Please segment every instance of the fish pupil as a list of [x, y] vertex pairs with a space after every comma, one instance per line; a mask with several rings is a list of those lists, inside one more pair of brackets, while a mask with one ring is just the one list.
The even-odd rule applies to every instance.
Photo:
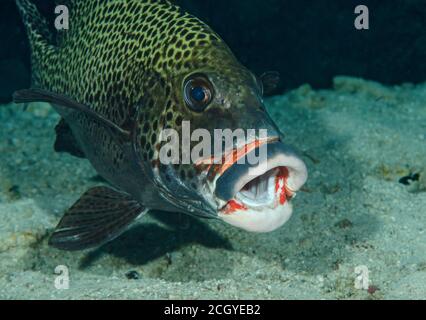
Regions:
[[192, 88], [191, 95], [192, 97], [195, 101], [200, 102], [204, 101], [206, 97], [206, 94], [204, 88], [200, 86], [199, 86]]

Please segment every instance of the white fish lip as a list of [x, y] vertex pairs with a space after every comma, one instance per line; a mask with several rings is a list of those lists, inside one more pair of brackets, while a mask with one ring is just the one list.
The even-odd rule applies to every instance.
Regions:
[[[308, 177], [306, 165], [304, 163], [291, 148], [279, 142], [268, 144], [268, 156], [265, 162], [251, 167], [249, 172], [247, 166], [235, 164], [224, 180], [218, 179], [217, 186], [224, 189], [218, 195], [225, 195], [231, 199], [225, 199], [226, 205], [219, 210], [218, 216], [224, 221], [232, 225], [250, 232], [270, 232], [282, 226], [292, 216], [292, 206], [288, 198], [280, 204], [275, 191], [275, 183], [268, 181], [267, 191], [263, 192], [261, 199], [256, 198], [252, 199], [245, 197], [242, 189], [250, 182], [266, 174], [265, 179], [274, 181], [279, 170], [278, 168], [285, 168], [289, 174], [282, 183], [287, 193], [293, 196], [304, 184]], [[241, 204], [243, 208], [231, 212], [227, 211], [228, 205], [231, 201], [236, 201], [237, 207]], [[272, 176], [267, 176], [270, 171]], [[255, 186], [256, 190], [260, 186]]]
[[238, 211], [232, 214], [225, 214], [220, 212], [218, 216], [225, 222], [231, 225], [249, 232], [260, 233], [264, 233], [271, 232], [279, 228], [289, 220], [292, 214], [292, 210], [293, 210], [291, 202], [287, 201], [284, 205], [274, 208], [266, 207], [262, 210], [251, 209]]

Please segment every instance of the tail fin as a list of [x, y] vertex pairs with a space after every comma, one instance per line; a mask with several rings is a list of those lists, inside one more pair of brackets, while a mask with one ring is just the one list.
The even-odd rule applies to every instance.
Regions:
[[52, 45], [53, 41], [53, 37], [48, 27], [47, 21], [40, 13], [35, 5], [29, 0], [16, 0], [16, 3], [26, 28], [32, 54], [31, 56], [32, 64], [32, 72], [33, 84], [38, 85], [42, 82], [42, 78], [41, 71], [47, 66], [52, 65], [52, 60], [55, 53], [55, 47]]

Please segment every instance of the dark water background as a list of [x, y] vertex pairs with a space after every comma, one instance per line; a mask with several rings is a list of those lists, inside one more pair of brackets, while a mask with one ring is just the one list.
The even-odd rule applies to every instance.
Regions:
[[[330, 86], [333, 76], [342, 74], [356, 76], [374, 80], [387, 84], [397, 84], [405, 82], [422, 82], [426, 80], [426, 0], [253, 0], [174, 0], [180, 5], [209, 24], [223, 37], [242, 63], [258, 74], [272, 69], [281, 72], [282, 80], [279, 87], [275, 93], [280, 93], [308, 82], [315, 88], [322, 88]], [[0, 102], [7, 102], [15, 89], [29, 86], [30, 73], [29, 52], [25, 31], [13, 0], [0, 0]], [[354, 8], [361, 4], [368, 5], [370, 12], [370, 30], [359, 31], [354, 28]], [[33, 0], [44, 14], [52, 19], [53, 15], [54, 0]]]

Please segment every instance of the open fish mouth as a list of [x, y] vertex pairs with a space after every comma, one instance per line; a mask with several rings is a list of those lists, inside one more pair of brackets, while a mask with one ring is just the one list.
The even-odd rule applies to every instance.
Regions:
[[307, 170], [304, 163], [291, 148], [280, 142], [267, 143], [267, 150], [265, 159], [261, 159], [257, 164], [252, 165], [248, 163], [241, 164], [235, 163], [222, 174], [216, 183], [215, 195], [225, 203], [219, 210], [218, 216], [226, 222], [234, 226], [253, 232], [270, 232], [282, 226], [290, 217], [292, 213], [292, 207], [291, 200], [307, 180]]

